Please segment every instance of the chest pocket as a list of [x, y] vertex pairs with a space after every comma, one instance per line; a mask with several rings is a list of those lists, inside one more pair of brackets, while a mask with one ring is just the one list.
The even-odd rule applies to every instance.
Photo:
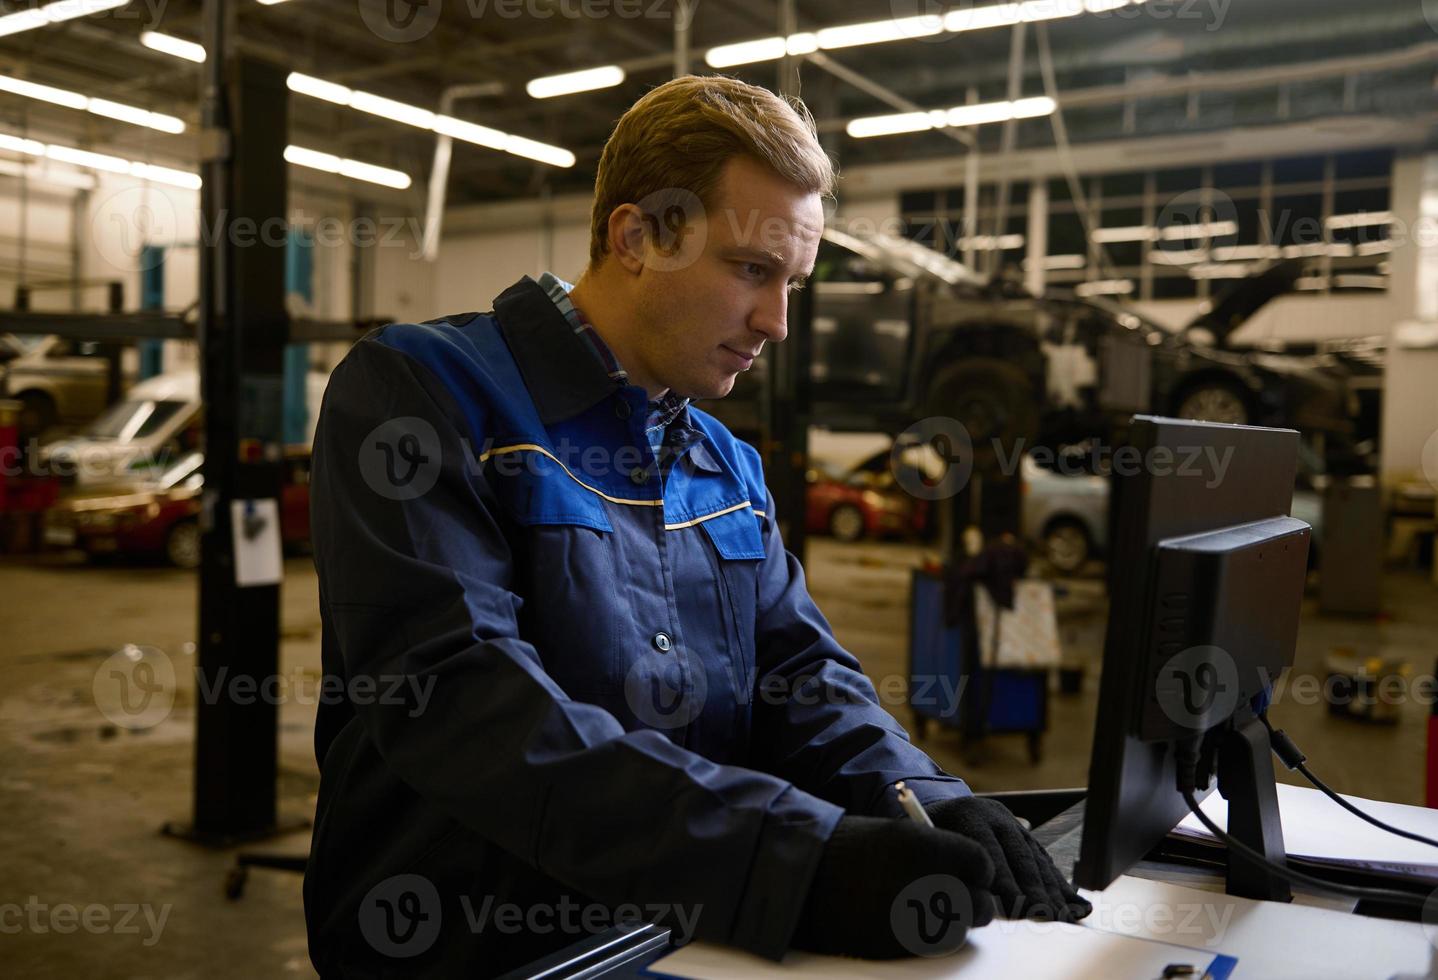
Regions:
[[515, 521], [523, 525], [576, 525], [607, 532], [613, 530], [601, 498], [571, 475], [562, 464], [537, 448], [525, 448], [494, 454], [488, 461], [487, 475]]

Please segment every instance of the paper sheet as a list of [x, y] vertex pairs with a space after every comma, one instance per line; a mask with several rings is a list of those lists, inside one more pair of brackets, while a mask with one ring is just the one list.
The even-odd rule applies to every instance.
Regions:
[[1384, 980], [1438, 976], [1438, 928], [1292, 904], [1263, 902], [1123, 875], [1102, 892], [1082, 892], [1096, 907], [1083, 922], [1088, 927], [1233, 955], [1239, 959], [1233, 980]]
[[[1385, 832], [1351, 814], [1316, 789], [1278, 783], [1277, 792], [1286, 852], [1292, 856], [1334, 861], [1361, 867], [1390, 870], [1438, 880], [1438, 848]], [[1399, 828], [1438, 839], [1438, 810], [1344, 796], [1362, 811]], [[1203, 811], [1221, 827], [1227, 825], [1227, 801], [1214, 791], [1201, 804]], [[1176, 826], [1175, 835], [1212, 840], [1214, 838], [1191, 813]]]
[[[1199, 951], [1063, 923], [1019, 922], [995, 919], [991, 924], [970, 933], [965, 948], [950, 956], [889, 961], [868, 961], [791, 952], [779, 963], [718, 946], [696, 942], [652, 964], [646, 973], [699, 980], [789, 980], [798, 976], [830, 980], [937, 980], [941, 978], [1021, 980], [1157, 980], [1167, 965], [1187, 962], [1203, 970], [1215, 962], [1214, 951]], [[1224, 980], [1230, 975], [1225, 969], [1214, 968], [1213, 980]]]

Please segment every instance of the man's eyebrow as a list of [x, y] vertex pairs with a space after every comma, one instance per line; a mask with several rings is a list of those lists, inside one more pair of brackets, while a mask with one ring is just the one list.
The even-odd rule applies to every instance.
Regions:
[[731, 254], [735, 256], [761, 259], [773, 265], [782, 267], [785, 263], [784, 255], [776, 251], [757, 247], [740, 245], [730, 248]]

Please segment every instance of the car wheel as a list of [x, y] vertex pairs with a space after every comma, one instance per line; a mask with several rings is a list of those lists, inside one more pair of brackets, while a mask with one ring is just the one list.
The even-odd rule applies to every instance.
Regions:
[[1070, 519], [1054, 521], [1045, 532], [1043, 541], [1046, 558], [1051, 566], [1060, 573], [1072, 575], [1080, 571], [1089, 559], [1091, 548], [1088, 533], [1080, 522]]
[[58, 413], [53, 397], [43, 392], [30, 391], [20, 394], [21, 409], [18, 420], [19, 430], [21, 437], [38, 437], [57, 423]]
[[171, 527], [166, 536], [165, 545], [165, 556], [172, 565], [184, 569], [194, 569], [199, 567], [201, 558], [201, 537], [197, 522], [193, 520], [184, 520]]
[[850, 504], [840, 504], [830, 513], [829, 528], [834, 539], [845, 542], [856, 542], [864, 537], [866, 529], [863, 513], [858, 507]]
[[1251, 424], [1252, 414], [1245, 394], [1232, 382], [1216, 380], [1200, 383], [1186, 392], [1180, 400], [1175, 414], [1180, 418], [1203, 421], [1245, 425]]
[[967, 432], [972, 446], [974, 466], [981, 471], [991, 470], [997, 465], [1000, 450], [1007, 456], [1036, 439], [1039, 428], [1039, 398], [1028, 376], [1015, 365], [994, 358], [975, 357], [958, 360], [939, 369], [928, 388], [925, 401], [926, 410], [932, 416], [946, 416], [956, 419]]

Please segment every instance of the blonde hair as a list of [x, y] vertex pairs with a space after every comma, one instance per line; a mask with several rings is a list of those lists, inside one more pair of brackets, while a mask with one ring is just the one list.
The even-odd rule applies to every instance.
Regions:
[[818, 142], [814, 119], [799, 99], [787, 100], [766, 89], [724, 76], [689, 76], [673, 79], [650, 90], [621, 117], [603, 149], [597, 171], [591, 223], [590, 262], [597, 265], [608, 252], [608, 220], [614, 209], [624, 204], [637, 204], [647, 212], [659, 210], [690, 193], [705, 207], [709, 207], [725, 163], [737, 156], [748, 155], [788, 182], [824, 197], [832, 194], [835, 177], [833, 165]]

